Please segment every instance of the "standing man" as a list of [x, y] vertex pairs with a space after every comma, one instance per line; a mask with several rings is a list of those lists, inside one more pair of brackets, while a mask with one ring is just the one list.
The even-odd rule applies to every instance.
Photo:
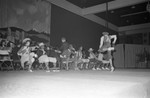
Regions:
[[102, 33], [103, 35], [100, 40], [100, 42], [99, 51], [104, 53], [104, 59], [109, 61], [111, 69], [111, 72], [114, 71], [114, 67], [112, 61], [112, 56], [111, 51], [115, 50], [113, 49], [115, 48], [111, 46], [111, 40], [113, 39], [112, 45], [113, 44], [114, 45], [116, 43], [117, 37], [116, 35], [109, 35], [109, 33], [108, 32], [104, 32]]

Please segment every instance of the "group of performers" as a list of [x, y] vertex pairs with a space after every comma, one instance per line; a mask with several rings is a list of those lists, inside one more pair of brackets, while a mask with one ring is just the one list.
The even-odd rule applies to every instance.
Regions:
[[[83, 69], [84, 65], [86, 69], [88, 69], [92, 68], [92, 70], [107, 70], [114, 71], [114, 68], [112, 60], [112, 51], [114, 51], [115, 50], [113, 45], [114, 45], [117, 39], [116, 35], [109, 35], [109, 33], [107, 32], [103, 32], [103, 36], [100, 39], [100, 43], [98, 52], [98, 56], [94, 53], [92, 48], [88, 49], [89, 55], [86, 59], [85, 54], [83, 51], [83, 47], [82, 46], [77, 50], [76, 51], [72, 44], [69, 44], [63, 36], [62, 40], [61, 38], [62, 44], [59, 50], [54, 50], [60, 55], [58, 56], [52, 56], [48, 55], [48, 50], [50, 50], [50, 47], [45, 47], [47, 46], [43, 43], [42, 42], [37, 45], [33, 46], [30, 46], [31, 42], [31, 39], [29, 38], [25, 38], [22, 42], [22, 46], [18, 52], [16, 53], [21, 57], [20, 59], [22, 68], [26, 67], [24, 66], [27, 65], [28, 65], [28, 69], [31, 73], [32, 71], [32, 67], [33, 63], [37, 60], [40, 65], [44, 64], [46, 67], [46, 72], [50, 72], [49, 63], [52, 63], [55, 68], [57, 64], [60, 64], [61, 69], [66, 68], [64, 69], [69, 70], [69, 66], [72, 65], [73, 65], [75, 70], [78, 70]], [[113, 39], [113, 42], [110, 41]]]
[[[32, 47], [30, 46], [31, 42], [31, 39], [30, 38], [26, 38], [23, 40], [23, 44], [20, 50], [19, 50], [17, 54], [22, 57], [21, 58], [21, 60], [20, 58], [22, 68], [24, 69], [25, 65], [25, 62], [28, 66], [29, 65], [28, 69], [31, 73], [32, 71], [32, 65], [34, 62], [36, 57], [37, 59], [38, 57], [39, 64], [45, 64], [45, 65], [47, 69], [46, 73], [47, 72], [50, 72], [49, 67], [49, 62], [53, 63], [54, 66], [56, 66], [56, 62], [57, 62], [56, 58], [52, 57], [48, 57], [46, 53], [44, 42], [43, 44], [42, 42], [37, 45]], [[34, 52], [36, 49], [36, 53]]]

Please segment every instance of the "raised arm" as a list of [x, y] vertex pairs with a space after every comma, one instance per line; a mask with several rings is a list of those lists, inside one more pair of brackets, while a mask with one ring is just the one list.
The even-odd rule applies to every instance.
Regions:
[[26, 47], [22, 46], [24, 47], [21, 47], [17, 53], [19, 56], [20, 54], [20, 56], [26, 52]]
[[114, 39], [112, 43], [115, 44], [117, 39], [117, 37], [118, 36], [114, 35], [109, 36], [112, 38], [110, 39]]
[[103, 46], [104, 37], [102, 36], [100, 40], [100, 44], [99, 49]]

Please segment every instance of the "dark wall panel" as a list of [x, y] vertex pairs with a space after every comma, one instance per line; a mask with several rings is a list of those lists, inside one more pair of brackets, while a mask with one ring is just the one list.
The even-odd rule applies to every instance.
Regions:
[[[73, 44], [73, 45], [76, 49], [80, 46], [82, 45], [85, 49], [87, 49], [91, 47], [97, 50], [99, 46], [99, 42], [101, 35], [102, 37], [102, 32], [108, 30], [103, 26], [102, 26], [96, 23], [82, 17], [66, 10], [61, 8], [54, 5], [52, 5], [51, 27], [51, 44], [54, 46], [60, 46], [61, 41], [61, 37], [66, 37], [69, 43]], [[110, 30], [109, 29], [110, 33], [115, 33], [114, 31]]]

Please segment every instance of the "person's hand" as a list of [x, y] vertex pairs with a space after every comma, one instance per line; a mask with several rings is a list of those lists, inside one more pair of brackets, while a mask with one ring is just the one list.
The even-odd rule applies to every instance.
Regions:
[[112, 42], [112, 46], [115, 46], [115, 42]]
[[113, 42], [111, 43], [115, 45], [115, 42]]

